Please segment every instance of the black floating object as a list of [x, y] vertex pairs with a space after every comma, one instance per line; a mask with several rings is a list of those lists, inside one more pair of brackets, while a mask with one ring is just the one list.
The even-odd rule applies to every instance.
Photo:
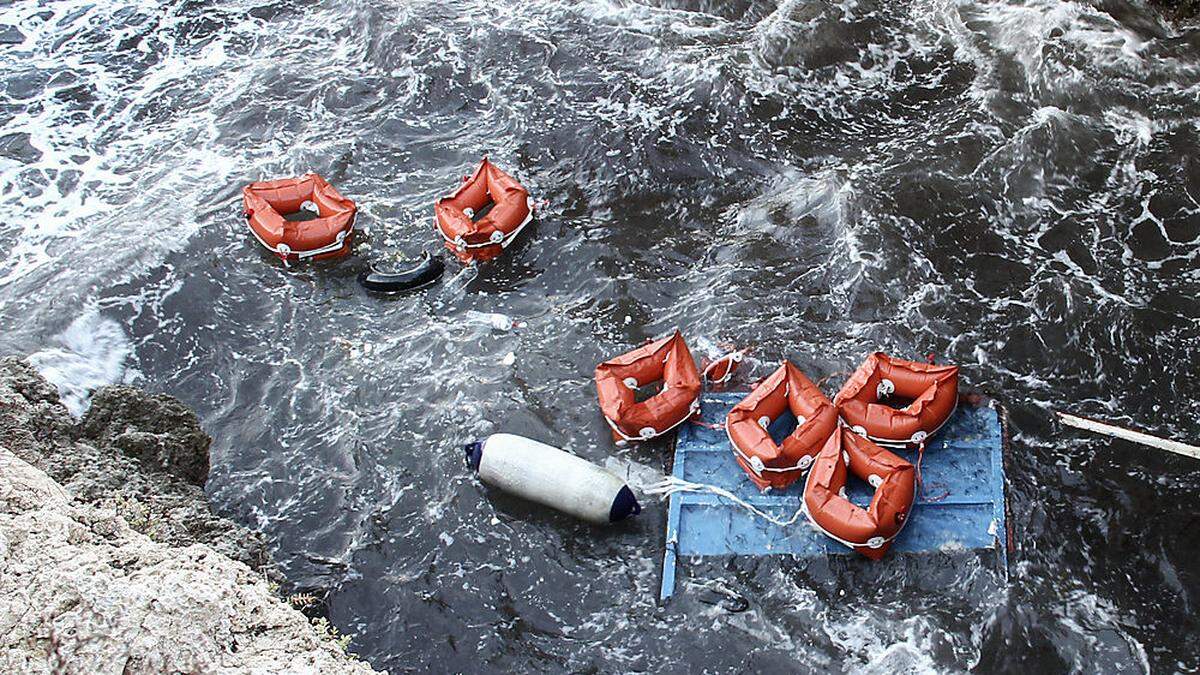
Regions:
[[698, 600], [703, 603], [718, 606], [730, 613], [738, 613], [746, 611], [750, 606], [749, 601], [739, 593], [730, 589], [709, 587], [701, 590], [698, 596]]
[[373, 267], [368, 271], [361, 274], [358, 278], [359, 283], [368, 291], [385, 294], [400, 293], [426, 287], [439, 279], [445, 270], [445, 266], [440, 257], [434, 258], [426, 251], [419, 262], [414, 266], [406, 270], [395, 273], [386, 273], [378, 271]]

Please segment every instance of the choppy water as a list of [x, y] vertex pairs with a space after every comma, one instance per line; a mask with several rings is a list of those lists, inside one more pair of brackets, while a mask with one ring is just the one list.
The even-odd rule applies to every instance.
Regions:
[[[0, 351], [29, 353], [74, 395], [104, 380], [133, 379], [193, 405], [216, 440], [208, 491], [220, 509], [266, 533], [294, 586], [327, 589], [330, 617], [372, 664], [397, 670], [846, 670], [1200, 670], [1200, 552], [1195, 463], [1056, 429], [1049, 409], [1063, 406], [1182, 439], [1200, 438], [1200, 277], [1200, 31], [1165, 26], [1145, 9], [1116, 0], [1096, 6], [1055, 0], [782, 2], [620, 1], [433, 2], [18, 0], [1, 8], [0, 83]], [[663, 443], [619, 451], [609, 444], [590, 378], [594, 364], [676, 324], [690, 336], [755, 345], [762, 360], [792, 359], [814, 378], [851, 368], [870, 348], [961, 363], [968, 383], [1009, 402], [1015, 435], [1012, 475], [1017, 561], [1008, 584], [981, 563], [951, 559], [718, 561], [701, 572], [747, 597], [750, 610], [731, 615], [693, 587], [664, 609], [655, 605], [663, 512], [656, 504], [630, 525], [600, 532], [486, 492], [465, 474], [457, 444], [500, 429], [544, 438], [645, 480], [667, 466]], [[486, 152], [548, 202], [543, 216], [501, 260], [415, 296], [385, 301], [364, 295], [353, 281], [366, 259], [408, 256], [434, 244], [429, 204]], [[317, 169], [359, 202], [366, 235], [353, 260], [284, 270], [246, 235], [237, 199], [244, 182]], [[469, 310], [507, 312], [529, 326], [504, 334], [466, 321]]]

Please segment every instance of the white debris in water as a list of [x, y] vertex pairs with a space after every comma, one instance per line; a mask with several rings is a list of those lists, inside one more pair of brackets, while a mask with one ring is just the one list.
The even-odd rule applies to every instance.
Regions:
[[515, 352], [509, 352], [501, 359], [501, 363], [506, 366], [510, 366], [514, 364], [516, 360]]
[[125, 363], [131, 351], [129, 341], [122, 329], [115, 321], [101, 316], [93, 310], [77, 318], [60, 334], [53, 339], [54, 344], [29, 356], [28, 360], [43, 376], [57, 387], [63, 402], [73, 415], [80, 416], [86, 409], [92, 392], [99, 387], [131, 379], [132, 372], [127, 371]]
[[610, 456], [605, 458], [603, 464], [604, 468], [622, 479], [631, 487], [640, 491], [665, 479], [661, 472], [647, 465], [617, 457]]

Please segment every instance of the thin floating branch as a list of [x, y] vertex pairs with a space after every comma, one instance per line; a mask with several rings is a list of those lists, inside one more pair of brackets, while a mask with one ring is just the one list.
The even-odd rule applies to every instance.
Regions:
[[1200, 459], [1200, 447], [1195, 446], [1173, 440], [1165, 439], [1141, 432], [1061, 412], [1055, 411], [1064, 424], [1073, 427], [1096, 433], [1118, 438], [1197, 459]]

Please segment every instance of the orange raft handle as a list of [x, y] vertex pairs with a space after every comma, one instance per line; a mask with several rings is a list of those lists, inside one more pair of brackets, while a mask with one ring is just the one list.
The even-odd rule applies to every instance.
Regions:
[[729, 352], [715, 359], [704, 368], [701, 374], [702, 379], [707, 386], [718, 385], [722, 385], [729, 382], [749, 351], [749, 347]]

